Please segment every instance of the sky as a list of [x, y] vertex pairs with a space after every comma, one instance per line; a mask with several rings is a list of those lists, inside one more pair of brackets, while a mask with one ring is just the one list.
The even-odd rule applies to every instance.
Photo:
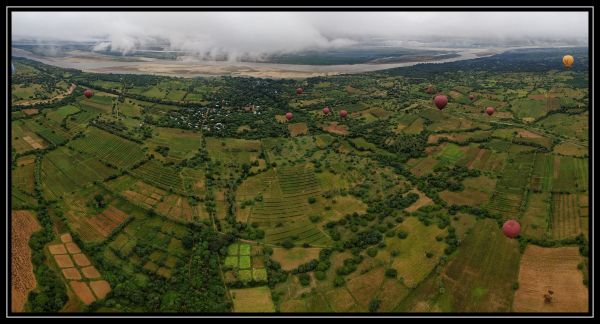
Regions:
[[25, 40], [44, 43], [60, 41], [79, 42], [94, 42], [96, 50], [109, 50], [126, 53], [158, 43], [167, 44], [167, 49], [211, 56], [226, 53], [232, 57], [316, 50], [336, 49], [377, 44], [411, 47], [427, 44], [431, 46], [457, 46], [479, 44], [499, 46], [532, 45], [573, 46], [587, 46], [588, 30], [588, 12], [12, 12], [12, 33], [13, 41]]

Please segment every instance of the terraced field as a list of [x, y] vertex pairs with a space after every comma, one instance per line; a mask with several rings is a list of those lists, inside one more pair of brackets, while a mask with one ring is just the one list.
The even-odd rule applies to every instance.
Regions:
[[579, 213], [579, 208], [577, 202], [578, 197], [574, 194], [552, 194], [552, 220], [551, 224], [553, 237], [559, 239], [576, 236], [581, 232], [581, 221]]
[[543, 153], [538, 153], [535, 158], [534, 165], [530, 181], [530, 186], [531, 190], [536, 192], [543, 191], [550, 191], [552, 187], [552, 182], [553, 162], [554, 158], [552, 155]]
[[119, 168], [127, 169], [144, 159], [145, 155], [138, 144], [101, 130], [91, 126], [84, 138], [73, 141], [70, 145], [79, 151], [88, 153]]
[[450, 297], [451, 311], [465, 312], [492, 312], [509, 311], [512, 303], [512, 297], [514, 293], [512, 286], [518, 279], [520, 254], [518, 248], [517, 240], [511, 240], [502, 235], [501, 231], [496, 223], [490, 220], [477, 221], [471, 233], [465, 238], [457, 255], [447, 266], [442, 277], [445, 283], [445, 291]]
[[[192, 156], [197, 152], [201, 145], [201, 134], [185, 130], [159, 127], [155, 129], [156, 135], [151, 138], [147, 142], [152, 150], [156, 147], [159, 146], [169, 147], [169, 151], [166, 160], [178, 162], [184, 159]], [[163, 158], [159, 154], [153, 154], [159, 158]]]
[[500, 153], [485, 149], [481, 149], [474, 158], [473, 160], [467, 163], [468, 167], [488, 172], [500, 172], [504, 168], [508, 154], [506, 153]]
[[103, 211], [91, 216], [85, 201], [79, 197], [74, 196], [65, 198], [69, 205], [69, 210], [65, 212], [65, 216], [69, 222], [72, 228], [80, 237], [84, 242], [97, 242], [102, 241], [108, 237], [112, 232], [124, 222], [128, 220], [130, 216], [118, 208], [117, 203], [110, 203]]
[[28, 151], [35, 149], [41, 149], [47, 147], [47, 143], [40, 137], [34, 132], [28, 128], [27, 124], [22, 120], [18, 120], [11, 123], [11, 130], [12, 146], [16, 153], [20, 153]]
[[534, 163], [535, 156], [532, 154], [510, 154], [508, 162], [502, 173], [502, 177], [498, 180], [495, 191], [488, 206], [493, 211], [501, 214], [506, 218], [513, 218], [520, 213], [523, 203], [524, 195]]
[[139, 216], [125, 227], [108, 246], [104, 253], [104, 258], [108, 261], [120, 266], [128, 273], [136, 273], [141, 274], [139, 267], [143, 268], [148, 272], [157, 277], [170, 278], [174, 269], [178, 266], [182, 266], [182, 259], [188, 253], [184, 248], [182, 244], [182, 239], [189, 233], [185, 226], [161, 219], [160, 217], [149, 217]]
[[153, 160], [144, 163], [140, 166], [130, 171], [132, 175], [141, 179], [148, 183], [166, 190], [171, 190], [180, 193], [185, 193], [183, 181], [178, 172], [171, 168], [163, 166], [160, 162]]
[[555, 159], [555, 175], [553, 191], [558, 192], [570, 192], [583, 191], [587, 190], [589, 181], [588, 160], [570, 157], [560, 157], [556, 156]]
[[307, 243], [317, 246], [322, 246], [330, 243], [330, 239], [315, 225], [308, 220], [308, 198], [320, 194], [319, 185], [312, 169], [306, 165], [280, 168], [275, 172], [271, 172], [264, 180], [271, 183], [271, 194], [253, 207], [248, 222], [257, 222], [266, 232], [265, 243], [281, 243], [287, 240], [291, 240], [298, 243]]
[[117, 170], [108, 167], [94, 157], [89, 155], [72, 151], [65, 147], [61, 147], [45, 155], [42, 161], [41, 176], [42, 187], [44, 196], [50, 199], [57, 199], [65, 193], [74, 191], [92, 183], [95, 181], [102, 180], [117, 173]]
[[80, 112], [73, 115], [66, 119], [66, 126], [69, 130], [69, 134], [74, 134], [84, 130], [87, 127], [88, 123], [98, 115], [98, 113], [90, 110], [81, 110]]
[[33, 160], [32, 162], [26, 164], [20, 165], [16, 167], [12, 170], [12, 186], [19, 189], [28, 194], [33, 194], [34, 188], [34, 168], [35, 164]]
[[522, 233], [526, 236], [538, 239], [544, 238], [549, 231], [550, 227], [549, 223], [551, 218], [550, 212], [551, 194], [550, 192], [543, 192], [539, 193], [533, 192], [528, 194], [528, 198], [527, 207], [521, 219]]
[[46, 118], [41, 124], [33, 120], [27, 120], [25, 123], [26, 127], [41, 137], [46, 141], [54, 145], [60, 145], [64, 143], [71, 137], [69, 133], [62, 128], [59, 124], [52, 121]]

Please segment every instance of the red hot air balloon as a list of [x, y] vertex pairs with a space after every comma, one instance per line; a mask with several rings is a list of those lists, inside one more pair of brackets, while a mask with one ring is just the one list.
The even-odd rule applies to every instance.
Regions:
[[322, 109], [323, 113], [324, 114], [329, 114], [330, 110], [328, 107], [326, 107]]
[[469, 98], [472, 102], [475, 98], [475, 96], [471, 94], [470, 96], [469, 94]]
[[296, 89], [296, 94], [299, 95], [303, 93], [303, 89], [299, 87], [299, 88]]
[[349, 113], [345, 110], [341, 110], [339, 114], [341, 116], [339, 117], [346, 118], [348, 114]]
[[448, 99], [447, 96], [443, 95], [438, 95], [434, 97], [434, 102], [438, 109], [442, 110], [447, 104], [448, 103]]
[[293, 118], [293, 114], [291, 112], [287, 112], [285, 115], [285, 116], [288, 121], [292, 119]]
[[520, 224], [515, 220], [507, 220], [503, 225], [502, 230], [505, 235], [510, 238], [514, 238], [518, 236], [520, 232]]
[[88, 98], [92, 97], [93, 93], [90, 89], [86, 89], [84, 92], [84, 96]]
[[492, 107], [488, 107], [486, 108], [486, 112], [490, 117], [495, 111], [493, 107]]

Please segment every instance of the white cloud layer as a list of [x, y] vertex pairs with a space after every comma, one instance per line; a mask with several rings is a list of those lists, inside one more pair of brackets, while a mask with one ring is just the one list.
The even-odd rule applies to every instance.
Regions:
[[500, 45], [524, 44], [587, 45], [588, 31], [588, 15], [583, 12], [14, 12], [12, 18], [12, 40], [32, 40], [41, 42], [64, 41], [96, 41], [96, 50], [109, 49], [114, 51], [127, 52], [157, 43], [168, 44], [168, 49], [212, 56], [225, 53], [232, 57], [243, 55], [263, 55], [273, 53], [337, 48], [370, 43], [409, 44], [420, 42], [448, 45], [482, 43]]

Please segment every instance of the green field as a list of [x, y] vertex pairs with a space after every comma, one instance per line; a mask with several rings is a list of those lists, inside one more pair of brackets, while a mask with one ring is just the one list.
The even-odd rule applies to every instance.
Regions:
[[535, 154], [510, 154], [508, 160], [501, 177], [497, 183], [488, 208], [493, 211], [502, 214], [505, 219], [514, 218], [522, 209], [525, 191], [529, 182], [530, 175], [532, 171], [535, 158]]
[[512, 304], [513, 289], [512, 285], [517, 281], [520, 255], [517, 241], [509, 239], [503, 236], [497, 224], [491, 221], [481, 221], [476, 224], [471, 233], [464, 241], [458, 253], [445, 270], [445, 290], [449, 297], [451, 310], [457, 312], [504, 312], [509, 311]]
[[[93, 73], [54, 66], [12, 55], [17, 71], [11, 75], [10, 140], [10, 195], [12, 224], [28, 211], [36, 215], [40, 228], [27, 242], [23, 226], [13, 226], [12, 242], [29, 254], [16, 253], [19, 268], [30, 260], [34, 269], [13, 271], [20, 283], [36, 283], [30, 294], [21, 296], [26, 314], [78, 314], [104, 312], [119, 314], [223, 314], [227, 313], [328, 314], [500, 314], [518, 315], [514, 309], [535, 309], [551, 316], [553, 310], [582, 309], [574, 300], [585, 300], [585, 288], [574, 291], [563, 273], [581, 273], [581, 278], [568, 277], [588, 286], [589, 219], [594, 200], [590, 198], [589, 96], [588, 53], [584, 47], [527, 48], [469, 59], [343, 74], [295, 69], [276, 70], [274, 60], [290, 56], [295, 63], [323, 64], [334, 54], [336, 61], [359, 60], [368, 65], [410, 62], [450, 54], [455, 50], [422, 50], [385, 46], [367, 50], [344, 46], [270, 57], [266, 51], [246, 66], [229, 65], [237, 56], [245, 62], [254, 52], [225, 57], [215, 50], [202, 54], [217, 62], [199, 66], [177, 49], [182, 38], [163, 51], [149, 44], [163, 39], [149, 38], [134, 44], [152, 48], [122, 54], [112, 49], [95, 51], [93, 58], [103, 60]], [[530, 291], [521, 279], [531, 271], [520, 255], [535, 246], [570, 249], [568, 270], [560, 254], [537, 265], [553, 276], [539, 279], [543, 289], [556, 290], [551, 303], [544, 303], [544, 291]], [[75, 275], [83, 267], [58, 267], [66, 258], [55, 244], [68, 239], [67, 233], [94, 267]], [[55, 45], [62, 51], [46, 60], [87, 60], [87, 50], [73, 45]], [[92, 304], [69, 281], [93, 282], [97, 271], [108, 294], [91, 290]], [[502, 232], [502, 223], [512, 218], [522, 226], [518, 238], [509, 240]], [[46, 58], [48, 47], [13, 43], [13, 54], [28, 51]], [[576, 64], [570, 69], [562, 69], [561, 58], [565, 52], [574, 54]], [[438, 110], [431, 98], [440, 93], [450, 98], [446, 108]], [[127, 73], [106, 73], [110, 62], [121, 62]], [[531, 295], [531, 305], [519, 305], [521, 295]], [[63, 96], [71, 83], [76, 87], [72, 95]], [[497, 109], [491, 117], [484, 112], [488, 105]], [[89, 87], [95, 95], [87, 99], [82, 92]], [[350, 113], [345, 119], [338, 116], [342, 108]], [[148, 66], [158, 74], [142, 74]]]
[[144, 156], [143, 150], [135, 143], [104, 131], [91, 127], [82, 139], [74, 140], [70, 145], [76, 150], [96, 156], [97, 158], [117, 167], [127, 169], [143, 160]]
[[48, 153], [42, 161], [41, 178], [41, 182], [44, 196], [50, 199], [58, 199], [64, 194], [68, 192], [74, 192], [96, 181], [101, 181], [108, 177], [117, 173], [115, 169], [108, 167], [91, 155], [79, 153], [65, 148], [61, 148]]

